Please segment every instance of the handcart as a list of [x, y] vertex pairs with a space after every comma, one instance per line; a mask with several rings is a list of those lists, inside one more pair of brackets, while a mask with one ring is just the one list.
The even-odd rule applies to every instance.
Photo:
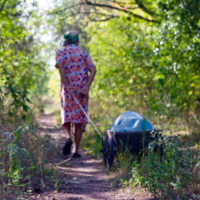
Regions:
[[[117, 153], [119, 149], [123, 151], [127, 146], [131, 153], [137, 153], [142, 150], [144, 153], [148, 149], [150, 142], [159, 139], [157, 138], [161, 136], [160, 132], [162, 132], [162, 130], [156, 130], [136, 131], [116, 132], [114, 133], [109, 130], [106, 130], [106, 136], [102, 136], [102, 145], [103, 161], [106, 166], [108, 169], [112, 166], [114, 159], [114, 157]], [[158, 146], [154, 146], [154, 151], [156, 151]], [[160, 151], [162, 152], [163, 151], [163, 147], [161, 147]], [[154, 136], [152, 136], [152, 133], [154, 133]]]
[[[142, 150], [143, 150], [144, 153], [147, 149], [151, 141], [158, 140], [158, 138], [162, 135], [159, 133], [163, 131], [161, 130], [151, 130], [133, 131], [117, 132], [113, 132], [109, 130], [106, 130], [106, 136], [102, 136], [101, 134], [93, 122], [82, 107], [76, 98], [72, 95], [75, 100], [80, 107], [83, 112], [88, 118], [94, 128], [102, 139], [102, 145], [103, 161], [105, 165], [106, 165], [108, 169], [112, 166], [114, 160], [114, 156], [116, 155], [118, 150], [122, 148], [123, 151], [127, 146], [130, 151], [131, 152], [135, 152], [137, 153]], [[161, 152], [161, 155], [163, 152], [163, 145], [162, 145], [158, 148]], [[155, 152], [159, 146], [157, 144], [154, 148]], [[154, 138], [152, 134], [150, 133], [154, 132]]]

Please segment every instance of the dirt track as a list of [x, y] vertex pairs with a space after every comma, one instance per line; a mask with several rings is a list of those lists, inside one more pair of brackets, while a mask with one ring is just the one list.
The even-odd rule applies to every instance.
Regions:
[[[65, 175], [60, 179], [62, 180], [58, 186], [56, 194], [51, 187], [46, 186], [46, 190], [39, 196], [34, 194], [30, 199], [36, 199], [69, 200], [91, 200], [95, 199], [114, 200], [153, 200], [150, 196], [143, 197], [141, 193], [138, 195], [127, 192], [129, 191], [122, 190], [119, 185], [120, 182], [116, 180], [115, 172], [108, 173], [106, 169], [103, 165], [101, 160], [97, 160], [93, 159], [82, 150], [80, 152], [82, 157], [78, 159], [72, 159], [65, 157], [61, 155], [57, 160], [58, 163], [63, 163], [58, 165], [57, 170]], [[41, 135], [50, 130], [51, 137], [58, 140], [58, 148], [61, 149], [65, 141], [65, 137], [61, 129], [55, 130], [56, 122], [51, 116], [50, 114], [45, 114], [40, 117], [41, 131]]]

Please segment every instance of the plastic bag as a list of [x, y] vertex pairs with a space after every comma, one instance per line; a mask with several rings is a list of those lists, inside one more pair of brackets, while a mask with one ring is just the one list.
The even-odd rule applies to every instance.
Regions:
[[126, 111], [116, 119], [115, 120], [110, 128], [111, 131], [113, 132], [117, 132], [134, 131], [151, 130], [153, 130], [152, 126], [144, 117], [139, 114], [135, 112], [130, 111]]

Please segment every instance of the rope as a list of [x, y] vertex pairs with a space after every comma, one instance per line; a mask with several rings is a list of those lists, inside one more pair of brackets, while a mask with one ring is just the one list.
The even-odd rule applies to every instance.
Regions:
[[105, 110], [101, 107], [99, 103], [94, 100], [95, 99], [89, 98], [93, 100], [91, 101], [93, 101], [107, 114], [114, 122], [115, 119]]
[[93, 126], [95, 130], [96, 130], [100, 137], [102, 138], [102, 135], [101, 134], [93, 122], [90, 118], [85, 111], [76, 98], [72, 93], [72, 96], [79, 106], [84, 113], [86, 115]]

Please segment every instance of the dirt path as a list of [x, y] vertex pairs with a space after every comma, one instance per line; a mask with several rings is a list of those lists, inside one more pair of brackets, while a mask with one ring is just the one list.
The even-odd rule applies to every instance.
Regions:
[[[101, 200], [149, 200], [153, 198], [147, 197], [142, 197], [142, 195], [134, 195], [123, 190], [119, 186], [120, 181], [116, 181], [115, 174], [113, 171], [108, 173], [106, 169], [103, 165], [101, 160], [96, 160], [91, 158], [85, 151], [81, 150], [80, 152], [82, 157], [78, 159], [72, 159], [65, 157], [60, 154], [56, 160], [57, 163], [60, 163], [57, 168], [61, 173], [65, 175], [62, 180], [57, 189], [56, 192], [50, 187], [43, 192], [42, 195], [31, 197], [34, 199], [69, 200], [92, 200], [94, 199]], [[56, 122], [49, 114], [45, 114], [40, 117], [41, 130], [41, 134], [45, 134], [45, 133], [50, 131], [51, 137], [58, 141], [58, 148], [62, 149], [65, 141], [65, 137], [61, 129], [55, 130]], [[48, 186], [45, 187], [48, 188]]]

